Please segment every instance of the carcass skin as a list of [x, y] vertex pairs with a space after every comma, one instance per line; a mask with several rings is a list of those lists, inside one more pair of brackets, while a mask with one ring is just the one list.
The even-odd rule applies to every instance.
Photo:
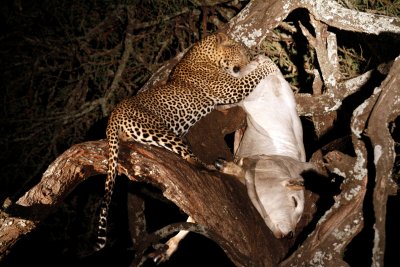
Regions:
[[297, 114], [294, 96], [289, 84], [284, 78], [282, 74], [278, 74], [269, 76], [263, 79], [252, 93], [244, 100], [239, 104], [245, 111], [247, 115], [247, 128], [236, 152], [236, 157], [246, 157], [256, 155], [277, 155], [288, 156], [303, 162], [306, 160], [305, 151], [303, 141], [303, 132], [300, 119]]
[[[239, 104], [245, 111], [247, 115], [247, 127], [242, 138], [235, 136], [235, 153], [236, 163], [221, 161], [216, 162], [217, 168], [226, 173], [234, 175], [246, 184], [249, 197], [269, 228], [277, 238], [293, 235], [296, 226], [302, 215], [304, 207], [304, 190], [302, 173], [313, 168], [313, 164], [307, 163], [303, 141], [303, 132], [300, 119], [297, 114], [294, 95], [289, 84], [280, 72], [264, 78], [250, 95]], [[256, 60], [252, 61], [239, 75], [246, 75], [266, 58], [262, 56], [258, 56]]]

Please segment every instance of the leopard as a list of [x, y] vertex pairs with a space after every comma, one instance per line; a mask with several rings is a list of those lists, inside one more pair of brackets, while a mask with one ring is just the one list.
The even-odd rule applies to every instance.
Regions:
[[193, 125], [209, 113], [218, 105], [231, 104], [239, 102], [247, 96], [263, 78], [278, 71], [275, 65], [266, 63], [241, 78], [234, 77], [231, 73], [237, 73], [250, 62], [251, 56], [249, 51], [245, 45], [231, 38], [226, 34], [221, 32], [208, 35], [193, 45], [183, 56], [170, 73], [166, 83], [138, 93], [121, 101], [114, 109], [109, 117], [106, 132], [108, 147], [108, 169], [105, 184], [105, 190], [100, 209], [100, 216], [98, 224], [97, 240], [94, 249], [97, 251], [105, 247], [106, 243], [107, 223], [107, 217], [117, 173], [117, 166], [120, 141], [132, 141], [164, 148], [178, 155], [189, 162], [197, 166], [210, 167], [194, 155], [188, 143], [184, 141], [184, 136]]

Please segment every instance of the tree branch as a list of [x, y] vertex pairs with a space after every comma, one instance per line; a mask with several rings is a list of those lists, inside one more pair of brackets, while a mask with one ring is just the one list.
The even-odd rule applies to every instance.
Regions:
[[371, 142], [374, 153], [374, 163], [376, 172], [375, 177], [375, 186], [373, 196], [373, 201], [375, 216], [375, 224], [374, 229], [375, 233], [373, 255], [373, 266], [384, 266], [384, 256], [386, 236], [385, 225], [386, 227], [386, 208], [388, 195], [397, 193], [397, 187], [392, 179], [392, 170], [394, 165], [395, 155], [394, 142], [389, 130], [389, 123], [393, 121], [400, 113], [400, 81], [398, 75], [400, 71], [400, 56], [395, 61], [387, 77], [384, 81], [379, 89], [379, 97], [372, 111], [368, 124], [367, 134]]
[[238, 39], [243, 41], [248, 47], [253, 47], [259, 45], [265, 37], [271, 34], [272, 29], [276, 28], [293, 10], [300, 8], [305, 8], [313, 15], [315, 19], [323, 22], [328, 25], [342, 30], [367, 33], [376, 35], [384, 33], [400, 33], [400, 19], [396, 18], [356, 11], [345, 8], [339, 5], [336, 1], [314, 0], [292, 1], [294, 0], [272, 1], [255, 0], [257, 1], [252, 1], [233, 19], [229, 22], [225, 30], [230, 34]]
[[[218, 233], [218, 236], [212, 234], [213, 238], [237, 266], [271, 266], [282, 260], [290, 245], [293, 241], [275, 239], [249, 200], [244, 186], [234, 178], [217, 173], [210, 173], [198, 170], [174, 154], [155, 147], [151, 147], [132, 143], [124, 143], [121, 147], [120, 162], [118, 169], [120, 173], [125, 175], [132, 181], [144, 181], [152, 184], [162, 189], [164, 196], [172, 201], [210, 233]], [[3, 257], [19, 238], [36, 228], [38, 224], [60, 205], [65, 198], [78, 184], [92, 175], [105, 174], [107, 168], [106, 163], [107, 145], [105, 141], [94, 141], [75, 145], [66, 151], [50, 165], [39, 183], [30, 190], [11, 207], [10, 214], [4, 214], [0, 220], [0, 233], [12, 233], [7, 235], [0, 235], [0, 255]], [[19, 215], [24, 214], [24, 219], [20, 219], [11, 215], [16, 213]], [[21, 224], [27, 225], [21, 229]]]

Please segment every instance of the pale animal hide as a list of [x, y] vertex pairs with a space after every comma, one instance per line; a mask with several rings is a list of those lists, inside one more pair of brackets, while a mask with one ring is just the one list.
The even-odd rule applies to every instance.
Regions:
[[[303, 133], [301, 121], [297, 114], [294, 96], [289, 84], [280, 72], [275, 75], [270, 75], [262, 80], [252, 93], [239, 104], [245, 111], [247, 115], [247, 127], [244, 135], [236, 152], [236, 157], [245, 157], [264, 154], [269, 155], [279, 155], [288, 156], [303, 162], [306, 160], [305, 151], [303, 141]], [[247, 71], [252, 65], [245, 69]]]
[[[247, 127], [242, 138], [235, 138], [235, 156], [237, 163], [219, 161], [215, 164], [224, 172], [235, 175], [245, 183], [251, 200], [269, 228], [277, 238], [292, 235], [302, 215], [304, 207], [304, 190], [302, 173], [313, 168], [312, 164], [305, 162], [306, 158], [303, 140], [303, 132], [300, 119], [297, 114], [294, 95], [289, 84], [280, 72], [264, 78], [250, 95], [239, 104], [245, 111], [247, 115]], [[260, 55], [256, 60], [251, 62], [238, 76], [245, 75], [265, 60], [271, 60]]]

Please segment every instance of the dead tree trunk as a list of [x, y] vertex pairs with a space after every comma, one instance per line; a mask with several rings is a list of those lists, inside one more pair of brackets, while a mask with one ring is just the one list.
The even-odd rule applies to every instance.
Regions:
[[[385, 80], [371, 95], [368, 99], [352, 112], [351, 135], [355, 157], [333, 150], [322, 158], [320, 150], [311, 158], [322, 167], [323, 160], [328, 171], [344, 178], [340, 194], [335, 197], [335, 204], [321, 217], [313, 230], [298, 249], [287, 255], [294, 241], [275, 239], [249, 201], [244, 185], [228, 176], [197, 170], [175, 155], [157, 148], [128, 143], [122, 145], [118, 170], [132, 181], [144, 181], [160, 188], [164, 195], [195, 220], [196, 224], [182, 224], [168, 227], [156, 233], [142, 236], [138, 246], [138, 261], [148, 246], [156, 243], [172, 231], [187, 229], [200, 233], [217, 242], [236, 266], [303, 266], [308, 265], [331, 266], [348, 266], [342, 257], [347, 246], [363, 227], [363, 203], [368, 183], [374, 182], [375, 237], [373, 255], [373, 264], [382, 266], [385, 247], [385, 221], [387, 197], [397, 189], [392, 179], [392, 172], [394, 161], [394, 143], [387, 126], [400, 115], [400, 80], [400, 61], [397, 57]], [[316, 73], [313, 94], [297, 94], [298, 114], [312, 118], [317, 137], [335, 128], [334, 119], [345, 98], [360, 90], [371, 76], [371, 71], [350, 80], [344, 80], [339, 69], [336, 38], [335, 34], [329, 31], [327, 25], [341, 30], [378, 35], [384, 32], [400, 34], [400, 19], [347, 10], [333, 1], [311, 0], [299, 0], [267, 1], [251, 1], [240, 14], [231, 20], [224, 30], [250, 47], [255, 47], [296, 8], [308, 9], [315, 36], [304, 27], [300, 27], [302, 32], [316, 52], [320, 68]], [[107, 146], [104, 141], [94, 141], [73, 146], [57, 158], [49, 167], [38, 184], [12, 205], [11, 213], [1, 212], [0, 217], [0, 259], [6, 255], [17, 241], [34, 229], [54, 210], [77, 185], [88, 177], [106, 172], [106, 160]], [[195, 126], [188, 137], [199, 157], [210, 163], [218, 156], [230, 156], [222, 137], [240, 127], [244, 117], [237, 118], [239, 110], [223, 115], [216, 111]], [[307, 197], [306, 214], [299, 225], [300, 229], [312, 220], [314, 196], [309, 192]], [[161, 70], [157, 75], [162, 75], [169, 72], [171, 66]], [[368, 173], [368, 166], [375, 165], [375, 174]], [[125, 58], [129, 58], [129, 41], [127, 44]], [[210, 130], [209, 138], [201, 139]], [[366, 138], [370, 139], [371, 145], [365, 143]]]

